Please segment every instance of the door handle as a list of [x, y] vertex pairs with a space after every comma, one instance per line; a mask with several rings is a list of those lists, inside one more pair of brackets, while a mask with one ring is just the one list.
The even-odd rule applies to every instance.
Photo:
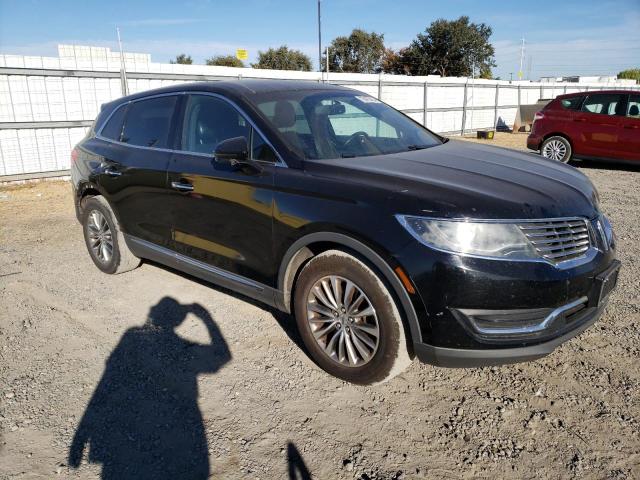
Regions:
[[582, 118], [574, 118], [573, 121], [576, 122], [586, 122], [586, 119]]
[[104, 173], [109, 176], [114, 177], [118, 177], [122, 175], [122, 172], [116, 170], [112, 167], [107, 167], [104, 169]]
[[627, 129], [636, 129], [640, 128], [638, 125], [624, 125], [624, 128]]
[[192, 184], [179, 182], [173, 181], [175, 182], [171, 182], [171, 187], [176, 190], [183, 192], [189, 192], [194, 190], [194, 188]]

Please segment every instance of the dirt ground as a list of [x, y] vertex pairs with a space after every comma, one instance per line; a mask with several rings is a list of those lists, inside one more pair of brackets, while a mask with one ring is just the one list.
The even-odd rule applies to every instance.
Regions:
[[[598, 186], [604, 211], [610, 216], [618, 236], [619, 256], [624, 263], [618, 287], [604, 316], [594, 326], [544, 359], [529, 363], [482, 369], [442, 369], [414, 362], [407, 372], [381, 387], [358, 387], [338, 381], [318, 369], [300, 348], [292, 319], [166, 268], [146, 263], [136, 270], [119, 276], [107, 276], [95, 268], [86, 252], [80, 228], [74, 216], [68, 183], [48, 182], [0, 189], [0, 479], [73, 478], [186, 478], [209, 470], [212, 478], [303, 478], [334, 479], [549, 478], [638, 479], [640, 470], [640, 169], [587, 163], [580, 167]], [[492, 143], [524, 148], [525, 135], [500, 134]], [[138, 465], [152, 460], [159, 470], [140, 472]]]

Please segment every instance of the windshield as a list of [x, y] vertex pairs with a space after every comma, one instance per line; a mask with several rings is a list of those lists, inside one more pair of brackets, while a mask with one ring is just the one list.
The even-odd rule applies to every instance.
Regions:
[[284, 141], [305, 159], [329, 159], [389, 154], [431, 147], [442, 143], [438, 137], [393, 108], [364, 93], [343, 91], [299, 91], [269, 93], [269, 100], [256, 102], [259, 109], [280, 133]]

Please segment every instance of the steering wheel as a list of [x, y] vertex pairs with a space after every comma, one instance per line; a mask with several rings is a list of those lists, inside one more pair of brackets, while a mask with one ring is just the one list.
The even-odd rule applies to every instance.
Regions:
[[362, 131], [357, 131], [350, 136], [343, 144], [343, 148], [348, 148], [352, 146], [352, 144], [365, 150], [364, 153], [383, 153], [373, 142], [370, 137], [366, 132]]

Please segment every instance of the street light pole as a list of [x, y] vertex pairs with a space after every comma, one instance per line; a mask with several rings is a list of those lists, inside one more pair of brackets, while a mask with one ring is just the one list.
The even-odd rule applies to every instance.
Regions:
[[318, 0], [317, 5], [318, 30], [318, 70], [322, 72], [322, 55], [321, 48], [322, 43], [321, 38], [321, 0]]

